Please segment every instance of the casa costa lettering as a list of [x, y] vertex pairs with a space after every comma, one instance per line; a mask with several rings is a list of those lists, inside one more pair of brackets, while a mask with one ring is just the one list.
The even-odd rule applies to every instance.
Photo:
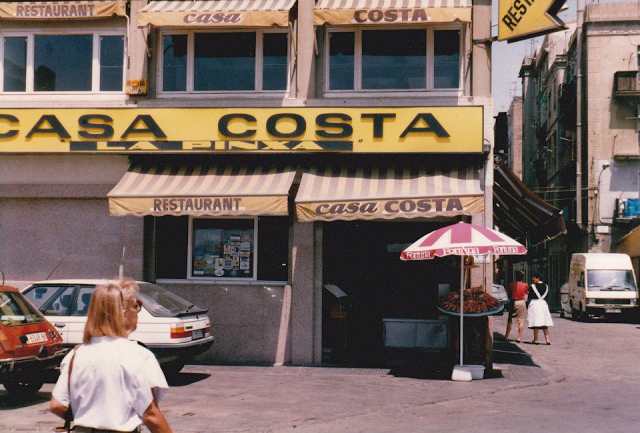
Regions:
[[242, 13], [190, 13], [185, 15], [183, 21], [187, 24], [212, 24], [227, 23], [225, 24], [240, 23], [242, 20]]
[[39, 4], [37, 5], [17, 5], [15, 11], [15, 17], [43, 18], [50, 17], [91, 17], [95, 16], [95, 4], [57, 4], [45, 5]]
[[464, 211], [464, 207], [460, 198], [456, 197], [449, 197], [445, 198], [411, 199], [380, 201], [354, 202], [330, 203], [323, 203], [316, 206], [315, 211], [317, 215], [373, 214], [379, 213], [388, 214], [417, 213], [450, 212]]
[[362, 23], [395, 22], [414, 22], [431, 21], [431, 17], [427, 13], [425, 9], [373, 9], [369, 10], [355, 10], [353, 18], [353, 22], [358, 23]]
[[209, 197], [205, 198], [153, 198], [152, 212], [178, 212], [201, 211], [236, 211], [243, 210], [242, 202], [242, 198], [238, 197], [222, 198], [214, 198]]

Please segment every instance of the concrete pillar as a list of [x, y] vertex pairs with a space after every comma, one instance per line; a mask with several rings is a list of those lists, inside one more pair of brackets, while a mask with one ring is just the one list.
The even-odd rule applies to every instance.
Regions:
[[314, 92], [315, 44], [315, 29], [313, 23], [313, 13], [315, 2], [314, 0], [298, 0], [298, 21], [296, 27], [297, 54], [296, 63], [296, 69], [297, 73], [296, 78], [297, 90], [296, 97], [305, 101], [314, 96]]
[[138, 28], [138, 11], [147, 6], [147, 0], [138, 0], [130, 2], [130, 19], [128, 33], [128, 49], [127, 76], [127, 80], [148, 79], [149, 60], [146, 42], [146, 38], [149, 30], [148, 28], [142, 29]]
[[489, 97], [491, 94], [491, 18], [492, 11], [491, 6], [491, 0], [473, 0], [472, 33], [472, 38], [474, 42], [472, 46], [472, 96], [482, 96]]

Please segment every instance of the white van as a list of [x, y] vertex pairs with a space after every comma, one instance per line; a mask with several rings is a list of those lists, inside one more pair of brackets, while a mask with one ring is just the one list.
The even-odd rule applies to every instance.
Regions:
[[634, 319], [638, 319], [638, 292], [635, 275], [630, 257], [626, 254], [604, 253], [573, 253], [570, 266], [568, 302], [573, 320], [587, 319], [592, 316], [628, 315]]

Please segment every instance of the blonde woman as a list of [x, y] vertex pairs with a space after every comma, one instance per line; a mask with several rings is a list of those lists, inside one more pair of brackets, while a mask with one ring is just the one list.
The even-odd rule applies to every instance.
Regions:
[[130, 333], [136, 329], [141, 303], [136, 297], [139, 289], [137, 283], [129, 278], [96, 287], [91, 298], [82, 344], [69, 353], [62, 362], [60, 375], [53, 391], [50, 406], [52, 412], [63, 419], [70, 403], [74, 415], [75, 433], [111, 431], [122, 432], [138, 432], [142, 423], [153, 433], [166, 433], [172, 431], [164, 415], [158, 406], [158, 400], [168, 391], [168, 385], [157, 361], [150, 351], [127, 338]]

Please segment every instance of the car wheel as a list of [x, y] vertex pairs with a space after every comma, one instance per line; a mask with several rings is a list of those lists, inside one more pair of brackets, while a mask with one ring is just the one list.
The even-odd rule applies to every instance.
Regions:
[[23, 377], [19, 377], [13, 376], [5, 379], [3, 384], [8, 393], [17, 398], [24, 398], [32, 396], [40, 390], [44, 383], [44, 378], [42, 374], [35, 374], [29, 378]]
[[178, 361], [176, 362], [172, 362], [161, 366], [163, 372], [167, 378], [172, 378], [178, 375], [183, 367], [185, 366], [185, 362], [182, 362]]

